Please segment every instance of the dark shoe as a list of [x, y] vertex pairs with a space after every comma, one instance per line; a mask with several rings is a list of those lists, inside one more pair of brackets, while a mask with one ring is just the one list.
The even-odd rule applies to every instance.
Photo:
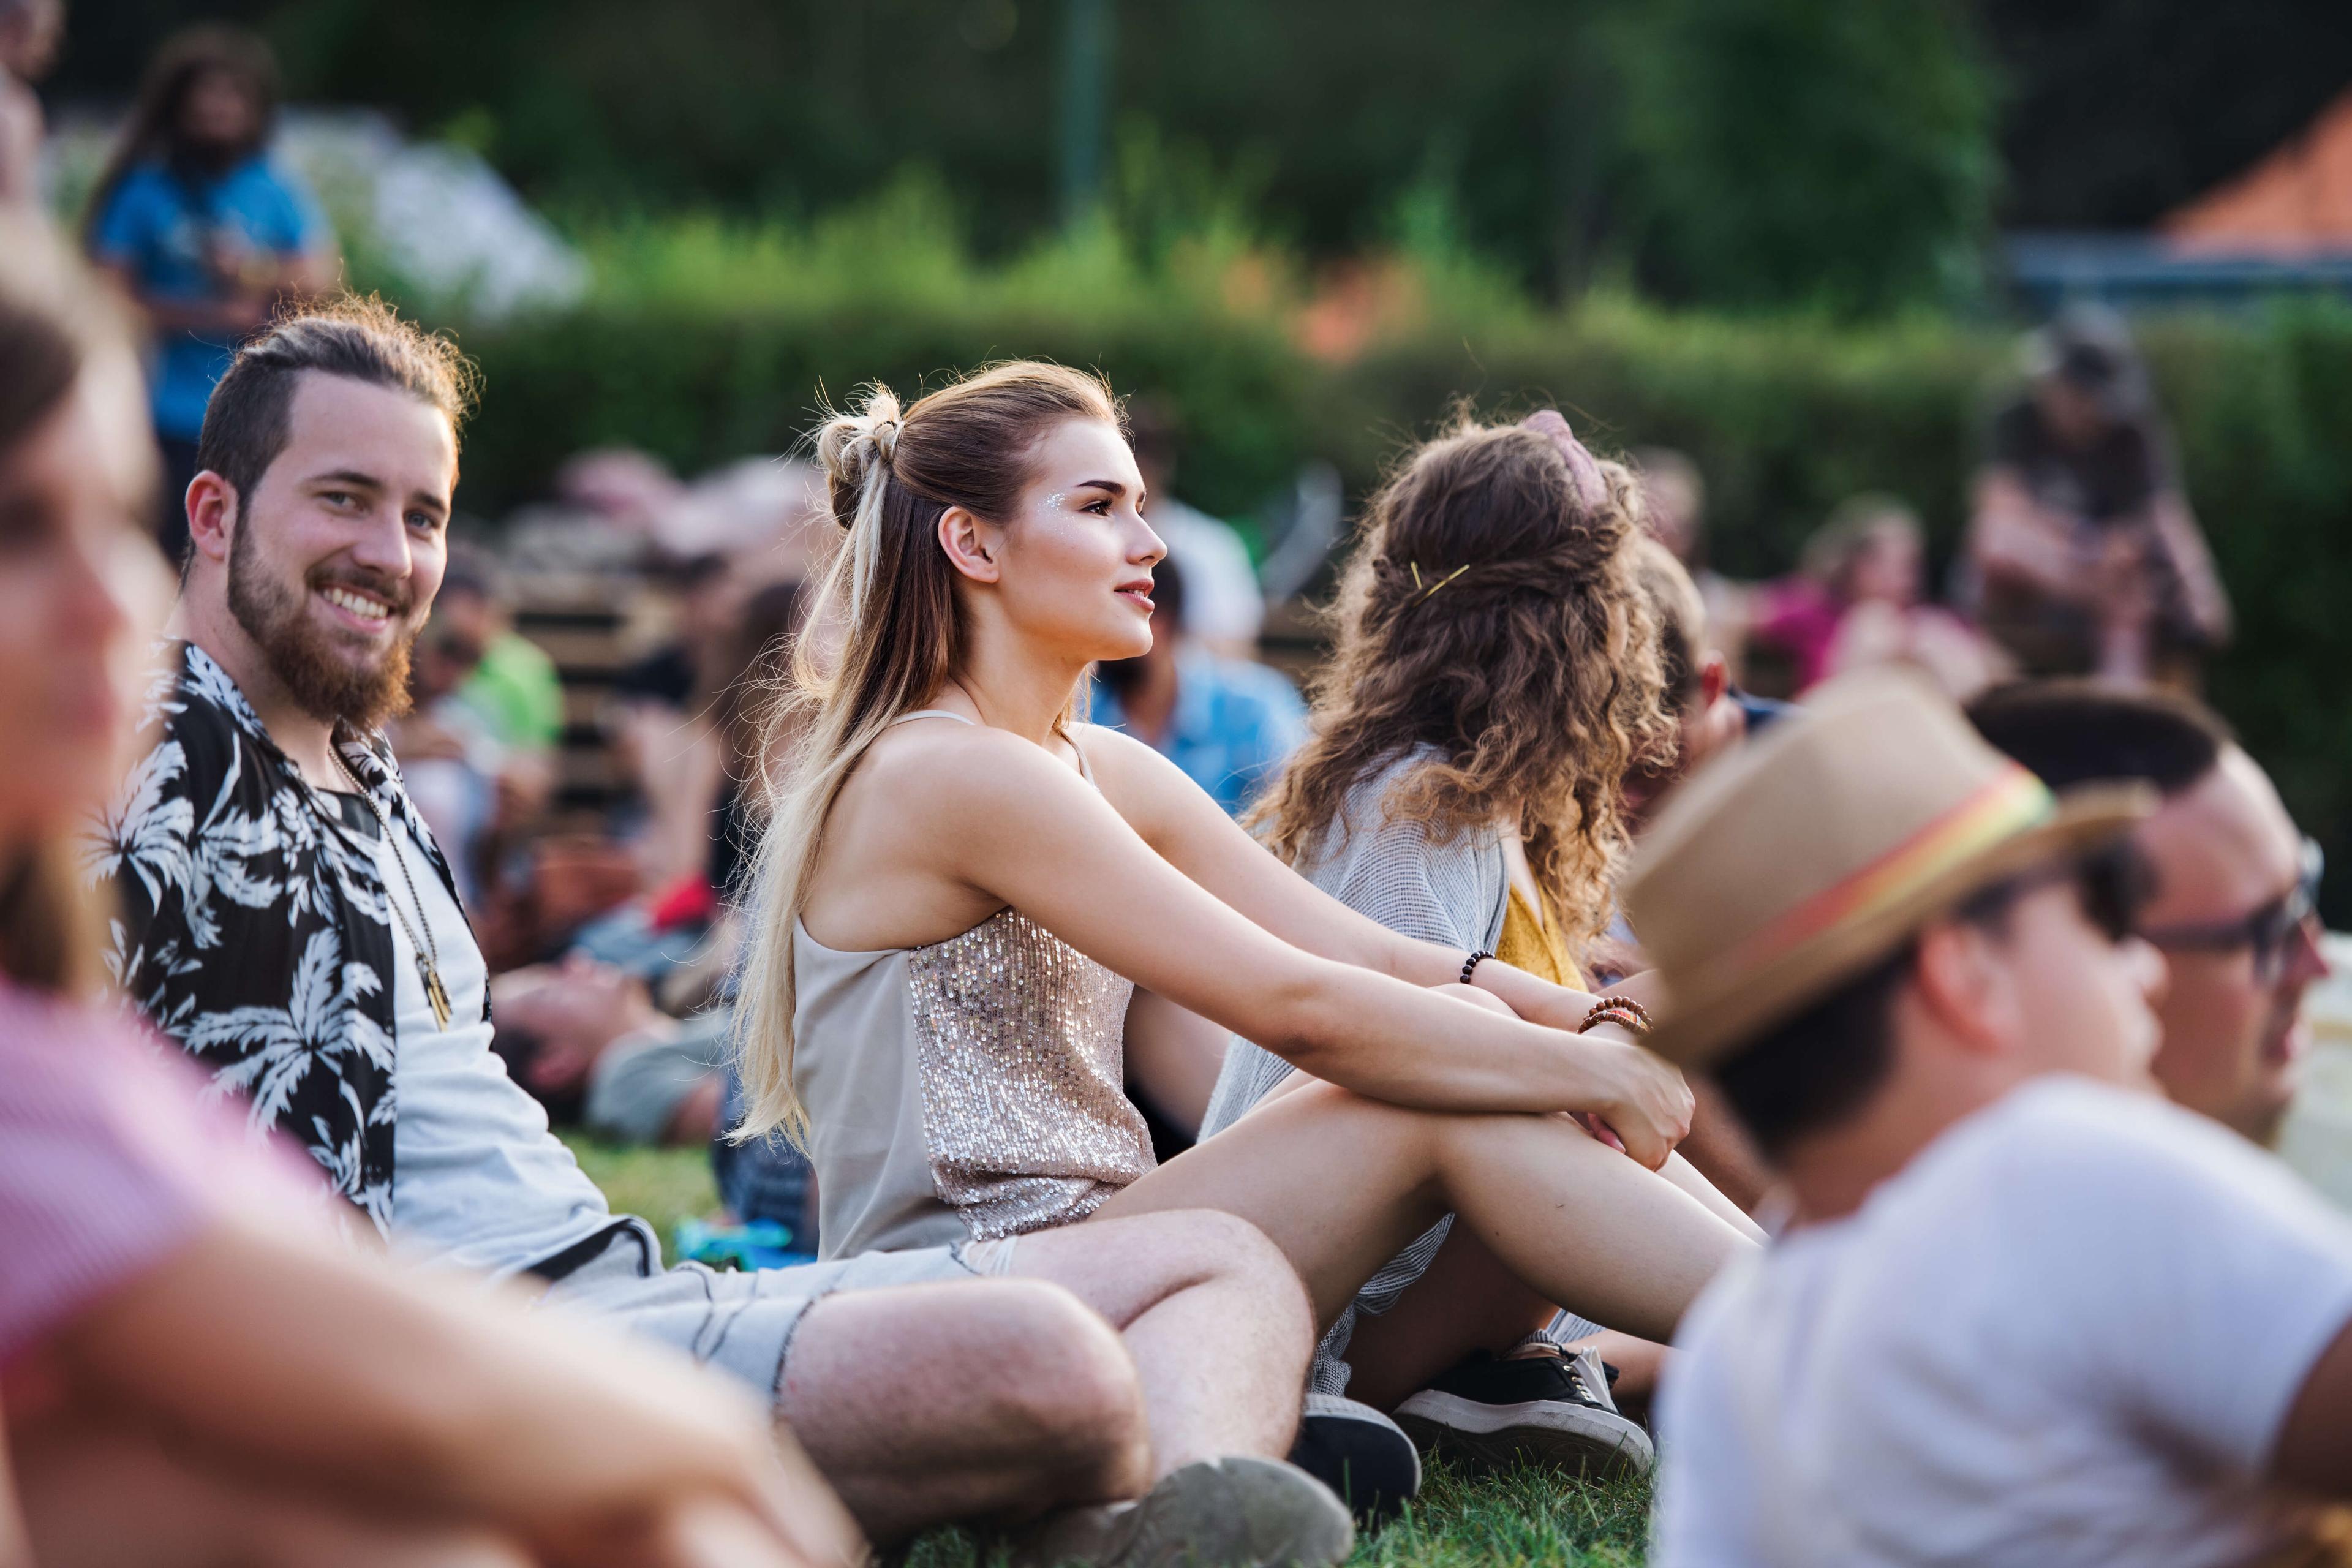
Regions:
[[1359, 1529], [1368, 1531], [1393, 1518], [1418, 1492], [1422, 1479], [1420, 1458], [1412, 1440], [1393, 1422], [1372, 1407], [1337, 1395], [1311, 1393], [1306, 1396], [1305, 1411], [1289, 1460], [1321, 1481], [1348, 1503]]
[[1501, 1468], [1524, 1460], [1596, 1476], [1648, 1475], [1655, 1462], [1654, 1448], [1645, 1429], [1618, 1411], [1608, 1391], [1608, 1378], [1596, 1352], [1589, 1349], [1577, 1355], [1502, 1360], [1482, 1353], [1454, 1368], [1397, 1408], [1397, 1421], [1423, 1448], [1480, 1468]]
[[1344, 1560], [1353, 1549], [1354, 1535], [1347, 1510], [1325, 1486], [1293, 1465], [1261, 1458], [1234, 1457], [1192, 1464], [1171, 1472], [1139, 1500], [1066, 1509], [1026, 1528], [1011, 1542], [1013, 1568], [1046, 1568], [1075, 1563], [1098, 1568], [1327, 1568]]

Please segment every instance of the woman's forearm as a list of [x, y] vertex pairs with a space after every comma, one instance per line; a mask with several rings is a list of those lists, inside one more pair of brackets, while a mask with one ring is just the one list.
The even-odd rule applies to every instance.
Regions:
[[[1284, 1027], [1260, 1044], [1317, 1077], [1370, 1098], [1418, 1109], [1455, 1112], [1603, 1111], [1619, 1109], [1626, 1087], [1615, 1058], [1623, 1043], [1614, 1032], [1581, 1037], [1501, 1014], [1434, 989], [1332, 964], [1288, 1008]], [[1514, 970], [1534, 987], [1545, 984]]]
[[1556, 984], [1492, 958], [1481, 962], [1473, 972], [1471, 984], [1500, 999], [1515, 1015], [1527, 1021], [1572, 1032], [1580, 1028], [1598, 997], [1590, 993]]
[[[1469, 984], [1498, 999], [1519, 1019], [1572, 1032], [1579, 1027], [1597, 998], [1589, 993], [1555, 984], [1490, 956], [1482, 959], [1472, 971]], [[1431, 987], [1460, 983], [1468, 951], [1390, 933], [1392, 940], [1375, 966], [1382, 973], [1417, 986]]]

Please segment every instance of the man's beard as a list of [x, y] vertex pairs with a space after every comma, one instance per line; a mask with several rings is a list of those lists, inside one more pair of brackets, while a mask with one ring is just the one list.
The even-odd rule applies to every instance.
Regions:
[[262, 570], [248, 518], [236, 530], [231, 550], [227, 594], [228, 608], [292, 700], [308, 714], [330, 724], [340, 722], [365, 734], [408, 710], [410, 653], [418, 627], [395, 628], [391, 645], [373, 669], [355, 668], [337, 648], [333, 640], [307, 618], [309, 592], [338, 582], [389, 600], [395, 623], [405, 617], [411, 605], [405, 585], [383, 582], [369, 574], [352, 571], [318, 574], [292, 595]]

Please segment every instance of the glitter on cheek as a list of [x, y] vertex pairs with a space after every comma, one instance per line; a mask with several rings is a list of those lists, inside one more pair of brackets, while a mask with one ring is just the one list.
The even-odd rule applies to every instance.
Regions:
[[1153, 1168], [1149, 1131], [1123, 1089], [1123, 1029], [1132, 984], [1009, 909], [961, 936], [909, 953], [908, 970], [923, 1099], [923, 1121], [933, 1179], [940, 1198], [961, 1212], [975, 1238], [1016, 1235], [1083, 1218], [1114, 1193]]

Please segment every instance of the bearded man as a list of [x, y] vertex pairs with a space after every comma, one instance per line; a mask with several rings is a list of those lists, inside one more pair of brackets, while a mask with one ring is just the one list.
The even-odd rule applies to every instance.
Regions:
[[120, 987], [267, 1127], [303, 1143], [334, 1185], [409, 1257], [485, 1274], [684, 1350], [751, 1384], [791, 1427], [871, 1537], [885, 1543], [948, 1519], [1027, 1521], [1026, 1556], [1143, 1568], [1181, 1561], [1333, 1563], [1352, 1542], [1347, 1510], [1318, 1482], [1275, 1458], [1290, 1446], [1312, 1333], [1304, 1289], [1271, 1241], [1231, 1215], [1182, 1213], [1110, 1221], [1009, 1244], [913, 1249], [785, 1268], [719, 1274], [689, 1263], [666, 1269], [651, 1226], [612, 1211], [492, 1050], [486, 967], [434, 837], [412, 807], [379, 729], [405, 702], [410, 649], [442, 582], [470, 369], [452, 348], [373, 302], [345, 301], [289, 318], [240, 350], [210, 399], [184, 506], [192, 542], [167, 666], [152, 694], [148, 747], [85, 859], [119, 909], [111, 963]]

